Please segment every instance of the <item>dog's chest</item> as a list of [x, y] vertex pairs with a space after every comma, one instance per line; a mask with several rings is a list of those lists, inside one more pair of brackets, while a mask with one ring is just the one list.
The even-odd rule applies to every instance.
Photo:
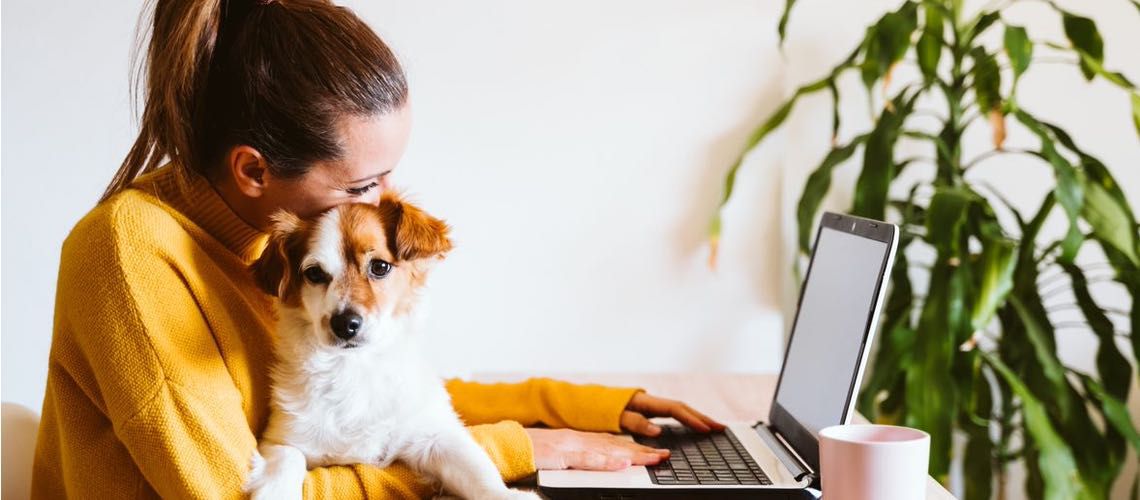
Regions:
[[282, 422], [283, 440], [300, 449], [306, 456], [310, 466], [361, 463], [371, 463], [385, 465], [395, 459], [414, 436], [418, 418], [450, 409], [446, 394], [438, 378], [424, 376], [415, 370], [370, 371], [353, 374], [351, 369], [332, 374], [311, 374], [303, 385], [278, 384], [275, 400]]
[[333, 411], [326, 418], [315, 412], [296, 419], [293, 424], [296, 446], [305, 454], [310, 467], [342, 464], [367, 463], [386, 465], [396, 458], [408, 441], [407, 430], [411, 422], [400, 423], [403, 419], [398, 416], [365, 420], [354, 420], [337, 417]]

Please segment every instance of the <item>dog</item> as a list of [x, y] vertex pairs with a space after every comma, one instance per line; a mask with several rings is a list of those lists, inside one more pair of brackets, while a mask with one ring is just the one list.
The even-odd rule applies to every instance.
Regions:
[[276, 362], [271, 371], [272, 395], [270, 415], [244, 487], [253, 499], [300, 499], [307, 470], [312, 467], [364, 463], [383, 467], [399, 459], [449, 493], [472, 499], [538, 499], [538, 495], [506, 488], [494, 463], [468, 432], [451, 405], [441, 379], [422, 362], [416, 334], [422, 295], [429, 272], [452, 248], [447, 225], [396, 195], [384, 194], [377, 205], [358, 203], [341, 205], [309, 220], [283, 212], [275, 214], [267, 248], [250, 269], [258, 285], [277, 298]]

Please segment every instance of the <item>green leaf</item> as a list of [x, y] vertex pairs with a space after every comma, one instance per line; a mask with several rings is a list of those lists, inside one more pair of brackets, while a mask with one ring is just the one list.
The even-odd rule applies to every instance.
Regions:
[[1085, 202], [1080, 213], [1092, 227], [1094, 237], [1112, 245], [1134, 265], [1140, 265], [1140, 236], [1137, 232], [1136, 220], [1125, 196], [1115, 179], [1104, 165], [1096, 158], [1084, 152], [1063, 129], [1047, 122], [1038, 122], [1039, 130], [1047, 130], [1065, 147], [1077, 154], [1080, 158], [1080, 164], [1085, 180], [1083, 187]]
[[988, 380], [976, 365], [971, 373], [972, 385], [969, 416], [986, 425], [980, 425], [973, 422], [963, 422], [962, 426], [969, 437], [962, 461], [966, 500], [990, 500], [993, 491], [992, 477], [995, 465], [994, 460], [994, 445], [989, 434], [989, 424], [992, 412], [991, 389]]
[[1120, 72], [1107, 70], [1103, 65], [1103, 61], [1094, 58], [1088, 54], [1080, 50], [1049, 42], [1048, 41], [1045, 45], [1051, 48], [1062, 50], [1073, 50], [1079, 57], [1082, 69], [1082, 71], [1087, 67], [1095, 75], [1099, 75], [1119, 87], [1130, 91], [1135, 90], [1136, 86], [1125, 76]]
[[[1117, 208], [1127, 220], [1126, 225], [1137, 226], [1135, 217], [1125, 195], [1114, 177], [1098, 159], [1088, 154], [1076, 145], [1069, 135], [1061, 128], [1047, 122], [1038, 122], [1052, 133], [1062, 145], [1078, 155], [1080, 159], [1080, 165], [1088, 181], [1096, 184], [1108, 194], [1117, 204]], [[1132, 240], [1138, 240], [1134, 233]]]
[[871, 364], [866, 383], [859, 400], [860, 411], [874, 423], [898, 423], [900, 415], [887, 415], [885, 409], [876, 406], [876, 400], [882, 392], [889, 391], [901, 381], [905, 383], [905, 377], [908, 369], [911, 365], [911, 357], [917, 335], [915, 331], [904, 324], [899, 324], [890, 330], [884, 329], [884, 335], [879, 336], [879, 347]]
[[1119, 399], [1126, 400], [1128, 396], [1132, 370], [1129, 362], [1118, 349], [1115, 340], [1115, 328], [1113, 323], [1096, 303], [1089, 290], [1088, 283], [1081, 269], [1074, 264], [1065, 263], [1061, 266], [1069, 276], [1072, 290], [1078, 306], [1091, 330], [1097, 335], [1099, 344], [1096, 356], [1097, 371], [1109, 393]]
[[940, 10], [925, 3], [923, 8], [925, 19], [923, 31], [916, 46], [916, 52], [920, 68], [925, 78], [929, 81], [937, 78], [937, 69], [943, 46], [942, 38], [943, 32], [943, 18]]
[[717, 210], [710, 222], [709, 231], [709, 238], [715, 241], [719, 238], [721, 230], [721, 212], [732, 195], [738, 171], [748, 153], [753, 149], [770, 133], [784, 122], [789, 115], [799, 97], [815, 92], [827, 87], [834, 77], [833, 74], [817, 81], [799, 88], [793, 96], [783, 104], [764, 122], [751, 133], [742, 152], [728, 171], [725, 177], [722, 198]]
[[[1099, 64], [1103, 64], [1104, 52], [1103, 41], [1093, 20], [1067, 12], [1061, 11], [1062, 15], [1064, 32], [1073, 47], [1093, 61]], [[1087, 80], [1091, 80], [1097, 72], [1083, 56], [1080, 64], [1081, 69]]]
[[994, 11], [980, 14], [976, 19], [975, 23], [967, 29], [962, 46], [970, 46], [976, 38], [986, 31], [991, 26], [1000, 19], [1000, 12]]
[[834, 144], [837, 140], [841, 123], [839, 111], [840, 107], [840, 95], [834, 79], [830, 81], [828, 88], [830, 94], [831, 94], [833, 103], [832, 110], [832, 121], [831, 136], [832, 144]]
[[999, 67], [992, 54], [987, 53], [982, 47], [976, 47], [969, 52], [974, 64], [971, 71], [974, 78], [974, 88], [979, 109], [984, 112], [1000, 109], [1002, 100], [1000, 90], [1001, 80]]
[[[1089, 292], [1087, 280], [1080, 268], [1072, 264], [1062, 264], [1064, 270], [1069, 276], [1072, 289], [1078, 305], [1090, 328], [1098, 336], [1098, 348], [1096, 356], [1097, 371], [1103, 382], [1092, 380], [1083, 381], [1087, 393], [1091, 394], [1099, 391], [1103, 395], [1096, 397], [1104, 402], [1100, 410], [1107, 420], [1113, 411], [1112, 402], [1116, 400], [1126, 400], [1129, 392], [1132, 374], [1130, 363], [1117, 348], [1113, 323], [1096, 303]], [[1109, 426], [1107, 431], [1105, 440], [1110, 464], [1119, 464], [1125, 457], [1124, 443], [1121, 436], [1126, 436], [1123, 431]], [[1128, 432], [1135, 436], [1135, 431], [1129, 422]], [[1082, 378], [1089, 378], [1082, 374]], [[1133, 442], [1140, 444], [1140, 440]]]
[[1136, 130], [1138, 135], [1140, 135], [1140, 93], [1131, 93], [1132, 115], [1134, 126]]
[[860, 216], [880, 220], [884, 219], [890, 182], [897, 176], [896, 163], [893, 156], [894, 146], [899, 136], [901, 126], [912, 110], [919, 91], [908, 92], [905, 90], [892, 100], [891, 104], [880, 115], [873, 129], [868, 136], [864, 152], [863, 167], [856, 182], [853, 204], [853, 214]]
[[800, 250], [805, 253], [810, 252], [810, 240], [816, 215], [823, 198], [829, 190], [833, 169], [851, 157], [854, 152], [866, 139], [868, 135], [864, 134], [857, 137], [846, 145], [832, 149], [826, 156], [818, 167], [809, 176], [797, 207], [797, 218]]
[[1007, 297], [1013, 287], [1013, 274], [1017, 264], [1016, 255], [1016, 247], [1012, 241], [1002, 239], [996, 240], [983, 241], [983, 250], [981, 260], [981, 266], [982, 280], [978, 290], [971, 321], [972, 328], [976, 331], [984, 329], [991, 321], [998, 308], [1005, 303]]
[[1090, 394], [1100, 403], [1102, 412], [1107, 423], [1130, 443], [1136, 451], [1140, 454], [1140, 435], [1133, 425], [1129, 411], [1122, 399], [1112, 395], [1095, 379], [1085, 374], [1079, 374], [1086, 391]]
[[[1140, 270], [1113, 247], [1103, 242], [1099, 242], [1106, 257], [1118, 274], [1115, 279], [1125, 287], [1132, 299], [1129, 316], [1130, 332], [1140, 332]], [[1132, 345], [1133, 359], [1140, 359], [1140, 335], [1129, 335]]]
[[906, 2], [898, 10], [890, 12], [881, 17], [876, 24], [868, 28], [866, 48], [862, 65], [863, 81], [867, 88], [871, 88], [875, 82], [884, 76], [896, 62], [901, 61], [911, 44], [910, 40], [913, 33], [917, 28], [916, 5], [910, 2]]
[[1009, 386], [1021, 401], [1025, 428], [1033, 441], [1033, 445], [1037, 450], [1036, 465], [1040, 469], [1045, 488], [1043, 497], [1048, 500], [1063, 500], [1092, 498], [1083, 483], [1070, 447], [1064, 442], [1051, 423], [1043, 405], [1028, 389], [1018, 376], [996, 357], [986, 354], [985, 359]]
[[779, 43], [781, 47], [785, 39], [786, 28], [791, 10], [796, 0], [785, 0], [785, 7], [778, 24], [778, 31]]
[[963, 6], [964, 0], [950, 0], [951, 17], [951, 21], [952, 25], [957, 25], [963, 11]]
[[938, 188], [932, 197], [927, 211], [926, 222], [927, 233], [926, 238], [931, 245], [938, 249], [940, 256], [957, 256], [959, 252], [959, 244], [962, 239], [961, 233], [964, 226], [970, 205], [978, 200], [977, 196], [968, 191], [955, 188]]
[[907, 409], [904, 425], [925, 430], [931, 437], [929, 472], [938, 479], [948, 473], [953, 423], [958, 407], [955, 379], [950, 373], [957, 348], [956, 340], [964, 330], [968, 329], [968, 318], [964, 305], [968, 293], [969, 275], [962, 267], [950, 266], [948, 256], [940, 253], [931, 272], [930, 283], [919, 321], [915, 345], [912, 355], [913, 362], [907, 367], [905, 393]]
[[1099, 498], [1106, 496], [1121, 463], [1112, 454], [1110, 445], [1094, 423], [1082, 396], [1068, 381], [1065, 370], [1056, 354], [1056, 342], [1053, 336], [1054, 331], [1035, 289], [1023, 295], [1012, 295], [1009, 301], [1023, 328], [1022, 337], [1008, 336], [1007, 325], [1003, 323], [1003, 346], [1017, 342], [1031, 345], [1032, 357], [1023, 360], [1021, 377], [1033, 393], [1044, 404], [1063, 439], [1069, 443], [1081, 443], [1072, 450], [1086, 490], [1092, 497]]
[[1029, 67], [1033, 51], [1033, 45], [1030, 41], [1026, 31], [1023, 27], [1007, 25], [1004, 32], [1004, 48], [1010, 60], [1015, 82]]
[[[883, 412], [875, 402], [881, 392], [890, 390], [901, 383], [905, 383], [905, 377], [915, 342], [915, 332], [910, 326], [913, 307], [913, 292], [908, 272], [909, 264], [906, 255], [906, 250], [914, 238], [904, 233], [899, 242], [894, 265], [891, 272], [889, 291], [883, 313], [882, 328], [883, 334], [878, 337], [874, 360], [869, 367], [869, 373], [859, 398], [859, 406], [864, 415], [873, 421], [883, 423]], [[910, 218], [910, 212], [903, 211], [904, 225]], [[913, 199], [907, 201], [909, 207]]]
[[1070, 396], [1069, 389], [1065, 376], [1065, 370], [1057, 357], [1055, 342], [1050, 334], [1052, 328], [1047, 322], [1047, 318], [1040, 318], [1030, 312], [1029, 308], [1021, 302], [1017, 296], [1010, 296], [1010, 303], [1024, 324], [1026, 336], [1029, 341], [1037, 361], [1041, 366], [1042, 372], [1050, 386], [1050, 392], [1056, 399], [1057, 411], [1062, 420], [1068, 420], [1073, 413], [1077, 411], [1076, 404]]
[[1140, 265], [1140, 259], [1137, 255], [1136, 226], [1120, 203], [1116, 200], [1098, 183], [1087, 181], [1084, 184], [1084, 197], [1085, 201], [1081, 213], [1092, 229], [1094, 236], [1112, 245], [1134, 264]]
[[1072, 262], [1075, 258], [1083, 240], [1078, 221], [1084, 200], [1084, 185], [1083, 172], [1077, 170], [1056, 149], [1052, 132], [1030, 114], [1018, 108], [1014, 113], [1017, 119], [1041, 140], [1041, 151], [1036, 154], [1045, 160], [1053, 167], [1057, 184], [1054, 190], [1057, 199], [1064, 209], [1069, 220], [1069, 230], [1063, 243], [1061, 261]]
[[[1035, 242], [1044, 222], [1055, 206], [1055, 192], [1049, 192], [1044, 197], [1041, 205], [1031, 220], [1022, 226], [1021, 242]], [[1034, 249], [1035, 245], [1023, 244], [1019, 247], [1018, 270], [1022, 275], [1016, 277], [1015, 282], [1024, 283], [1036, 289], [1035, 280], [1037, 270], [1035, 260]], [[1030, 272], [1032, 276], [1025, 275]]]

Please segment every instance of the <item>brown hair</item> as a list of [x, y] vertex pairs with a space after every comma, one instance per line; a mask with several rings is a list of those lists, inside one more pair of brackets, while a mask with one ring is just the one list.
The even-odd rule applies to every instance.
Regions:
[[138, 176], [159, 167], [167, 158], [182, 172], [195, 172], [209, 177], [231, 147], [244, 143], [260, 151], [274, 176], [293, 177], [304, 175], [315, 161], [337, 159], [343, 152], [336, 124], [342, 117], [381, 114], [399, 108], [407, 98], [406, 78], [398, 61], [381, 39], [352, 11], [323, 0], [156, 0], [145, 60], [145, 100], [139, 135], [100, 201], [126, 188]]

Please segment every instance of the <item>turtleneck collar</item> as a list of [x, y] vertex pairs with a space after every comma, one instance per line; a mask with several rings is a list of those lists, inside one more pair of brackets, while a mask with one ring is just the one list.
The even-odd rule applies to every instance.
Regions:
[[206, 178], [194, 172], [181, 172], [169, 163], [138, 178], [131, 186], [152, 194], [182, 214], [222, 244], [246, 263], [251, 263], [259, 257], [265, 246], [267, 234], [250, 225], [234, 212]]

